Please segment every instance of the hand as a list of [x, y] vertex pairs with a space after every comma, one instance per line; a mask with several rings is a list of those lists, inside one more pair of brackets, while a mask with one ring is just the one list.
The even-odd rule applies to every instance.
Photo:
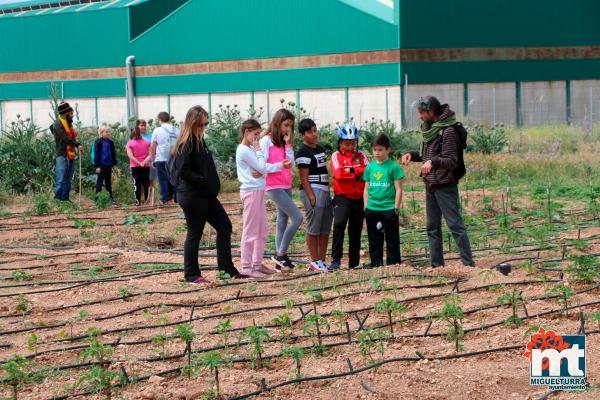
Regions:
[[288, 134], [284, 136], [284, 140], [286, 144], [292, 144], [292, 135], [288, 133]]
[[291, 160], [287, 159], [282, 162], [282, 163], [283, 168], [286, 169], [290, 169], [292, 167], [292, 163]]
[[411, 154], [410, 153], [406, 153], [401, 157], [401, 161], [402, 165], [407, 166], [408, 166], [412, 158]]
[[98, 175], [101, 171], [101, 168], [96, 168], [95, 171]]
[[81, 152], [83, 151], [83, 146], [82, 145], [78, 145], [78, 149], [80, 153]]
[[260, 143], [259, 142], [258, 138], [254, 138], [251, 143], [252, 147], [256, 150], [254, 151], [261, 151]]
[[314, 194], [315, 193], [309, 193], [311, 194], [307, 194], [308, 200], [312, 207], [314, 207], [316, 203], [316, 198]]
[[255, 178], [259, 178], [263, 176], [262, 175], [259, 171], [253, 170], [252, 172], [252, 176]]
[[430, 159], [423, 164], [421, 169], [422, 173], [423, 177], [424, 176], [430, 173], [432, 169], [432, 163]]

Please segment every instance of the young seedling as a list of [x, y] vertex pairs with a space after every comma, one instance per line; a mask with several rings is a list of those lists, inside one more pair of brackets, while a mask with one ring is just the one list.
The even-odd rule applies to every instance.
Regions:
[[252, 349], [251, 355], [253, 358], [251, 365], [252, 368], [262, 368], [264, 363], [263, 360], [263, 354], [264, 350], [263, 345], [270, 340], [270, 336], [267, 330], [263, 327], [259, 327], [254, 323], [253, 325], [246, 328], [239, 339], [248, 338], [253, 346], [253, 351]]
[[272, 322], [279, 327], [282, 338], [283, 338], [287, 339], [289, 336], [289, 332], [292, 326], [292, 321], [289, 312], [288, 313], [287, 311], [283, 313], [275, 316]]
[[191, 368], [192, 368], [191, 364], [192, 346], [191, 346], [195, 336], [195, 334], [193, 331], [193, 327], [191, 323], [184, 324], [180, 324], [176, 326], [176, 330], [175, 335], [181, 339], [185, 344], [185, 352], [187, 353], [188, 365], [187, 364], [188, 370], [188, 378], [191, 379]]
[[455, 351], [457, 352], [463, 349], [462, 345], [460, 344], [464, 335], [464, 330], [462, 326], [463, 316], [464, 316], [462, 308], [460, 306], [460, 297], [454, 292], [444, 299], [444, 305], [442, 309], [437, 315], [437, 319], [443, 321], [448, 325], [448, 329], [446, 335], [447, 340], [455, 342]]
[[390, 334], [393, 339], [394, 337], [394, 328], [393, 315], [401, 314], [407, 311], [407, 307], [402, 304], [391, 298], [384, 298], [375, 304], [374, 308], [375, 312], [387, 315], [388, 319], [388, 323], [390, 330]]
[[33, 279], [33, 275], [26, 272], [20, 269], [14, 270], [11, 274], [12, 279], [18, 281], [28, 281]]
[[29, 375], [26, 370], [29, 362], [29, 360], [19, 355], [15, 354], [1, 366], [1, 370], [5, 371], [5, 376], [3, 384], [12, 387], [12, 399], [17, 400], [18, 389], [29, 380]]
[[304, 354], [304, 348], [297, 346], [293, 347], [288, 347], [284, 349], [281, 354], [283, 358], [284, 357], [292, 358], [296, 363], [296, 379], [302, 378], [301, 369], [301, 364], [302, 358]]
[[513, 324], [515, 327], [523, 324], [523, 320], [517, 315], [517, 307], [522, 304], [524, 300], [522, 296], [522, 293], [514, 289], [512, 292], [506, 292], [497, 298], [497, 303], [503, 305], [510, 305], [512, 308], [512, 316], [508, 318], [504, 321], [504, 324], [507, 325]]
[[209, 369], [214, 374], [216, 393], [216, 397], [219, 398], [220, 396], [219, 370], [219, 369], [225, 362], [220, 352], [216, 351], [212, 351], [207, 353], [200, 357], [200, 363]]
[[330, 315], [335, 319], [337, 325], [340, 332], [341, 333], [345, 332], [344, 331], [344, 324], [348, 317], [348, 313], [340, 309], [338, 310], [333, 310]]
[[89, 389], [97, 393], [105, 393], [108, 400], [112, 399], [112, 383], [119, 375], [117, 372], [107, 369], [111, 362], [112, 352], [112, 348], [106, 345], [101, 342], [101, 331], [97, 328], [90, 328], [88, 331], [88, 336], [87, 340], [89, 347], [83, 351], [80, 357], [83, 360], [91, 360], [94, 364], [90, 370], [80, 378], [76, 385], [77, 387], [83, 383], [87, 383]]
[[557, 295], [559, 298], [559, 304], [562, 304], [565, 316], [568, 316], [568, 306], [569, 298], [576, 294], [570, 287], [565, 285], [561, 283], [556, 285], [551, 289], [549, 290], [547, 294], [552, 295]]
[[228, 319], [224, 321], [220, 321], [215, 325], [214, 329], [217, 333], [221, 335], [222, 340], [222, 344], [224, 347], [225, 351], [228, 351], [229, 343], [228, 345], [229, 332], [232, 328], [232, 323], [231, 319]]
[[158, 346], [162, 348], [159, 355], [163, 358], [167, 356], [168, 348], [167, 344], [169, 337], [166, 331], [166, 325], [169, 322], [167, 317], [163, 315], [157, 318], [156, 323], [162, 325], [162, 329], [163, 329], [162, 333], [155, 335], [152, 339], [152, 343], [156, 346]]
[[594, 282], [600, 278], [600, 266], [597, 257], [593, 255], [578, 255], [570, 257], [573, 262], [567, 269], [567, 271], [572, 278], [589, 284]]
[[23, 317], [31, 312], [31, 301], [28, 300], [25, 296], [25, 294], [21, 293], [18, 297], [16, 308], [15, 308], [17, 312], [19, 312], [22, 316]]
[[377, 351], [383, 358], [384, 352], [384, 340], [387, 338], [385, 333], [380, 329], [368, 329], [360, 332], [358, 336], [358, 340], [359, 344], [360, 352], [366, 362], [371, 363], [375, 361], [373, 357], [373, 351]]
[[597, 322], [599, 330], [600, 328], [600, 310], [598, 311], [596, 311], [592, 316], [593, 320], [595, 320]]
[[37, 353], [37, 348], [38, 336], [34, 333], [36, 332], [32, 332], [27, 341], [28, 349], [31, 353]]

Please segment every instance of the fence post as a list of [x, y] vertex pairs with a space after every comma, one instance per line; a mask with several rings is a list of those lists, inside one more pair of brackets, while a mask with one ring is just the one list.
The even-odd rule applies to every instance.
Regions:
[[251, 106], [251, 110], [253, 113], [255, 106], [255, 95], [254, 91], [251, 91], [250, 94]]
[[589, 93], [590, 113], [590, 133], [593, 134], [594, 121], [593, 108], [594, 107], [593, 102], [593, 87], [589, 87]]
[[400, 99], [401, 119], [401, 128], [402, 130], [406, 130], [407, 128], [406, 113], [405, 103], [406, 105], [405, 98], [404, 85], [400, 83], [399, 87], [400, 93]]
[[270, 117], [270, 92], [268, 89], [266, 92], [266, 98], [267, 116], [267, 123], [269, 123], [271, 118]]
[[296, 89], [296, 114], [299, 115], [300, 113], [300, 89]]
[[168, 112], [170, 116], [171, 114], [171, 95], [169, 94], [167, 94], [167, 112]]
[[522, 104], [521, 85], [521, 81], [516, 81], [515, 84], [515, 91], [516, 119], [516, 123], [517, 127], [521, 127], [523, 122], [522, 119]]
[[566, 121], [567, 125], [571, 125], [572, 120], [571, 101], [571, 81], [566, 79], [565, 84], [565, 90], [566, 112]]
[[29, 109], [30, 117], [30, 121], [33, 122], [33, 101], [31, 97], [29, 100]]
[[347, 87], [344, 88], [345, 104], [345, 122], [348, 122], [349, 120], [349, 88]]
[[96, 126], [99, 126], [99, 118], [98, 101], [98, 97], [96, 97], [94, 98], [95, 116], [95, 120]]
[[3, 112], [2, 105], [3, 107], [3, 102], [4, 101], [0, 100], [0, 133], [2, 132], [3, 128]]
[[386, 121], [389, 121], [389, 92], [387, 88], [385, 90], [385, 109]]
[[209, 119], [209, 123], [212, 123], [212, 95], [209, 91], [208, 96], [208, 107]]
[[496, 88], [494, 87], [492, 88], [492, 92], [493, 100], [492, 98], [493, 104], [493, 116], [492, 114], [493, 120], [493, 126], [495, 129], [496, 123]]
[[468, 83], [464, 82], [466, 83], [463, 83], [463, 99], [464, 111], [464, 115], [465, 119], [468, 119], [469, 113], [469, 98]]

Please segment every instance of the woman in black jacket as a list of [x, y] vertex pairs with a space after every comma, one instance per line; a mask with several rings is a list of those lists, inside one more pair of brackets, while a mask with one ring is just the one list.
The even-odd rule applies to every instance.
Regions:
[[171, 153], [176, 158], [176, 165], [179, 172], [179, 179], [176, 187], [177, 193], [177, 200], [185, 215], [187, 227], [187, 234], [184, 246], [184, 272], [186, 281], [197, 286], [209, 283], [200, 273], [198, 261], [199, 244], [206, 222], [215, 228], [217, 235], [216, 243], [218, 269], [228, 274], [234, 278], [244, 278], [233, 265], [231, 253], [231, 243], [232, 223], [217, 197], [220, 189], [220, 182], [211, 153], [207, 147], [203, 137], [208, 123], [208, 113], [200, 106], [194, 106], [188, 111], [179, 137]]

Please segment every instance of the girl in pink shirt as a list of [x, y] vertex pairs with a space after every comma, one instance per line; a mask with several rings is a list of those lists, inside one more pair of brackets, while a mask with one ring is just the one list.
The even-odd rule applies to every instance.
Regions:
[[150, 143], [142, 138], [140, 129], [138, 124], [131, 132], [130, 139], [126, 145], [126, 149], [130, 162], [131, 173], [133, 179], [136, 205], [141, 205], [141, 195], [143, 190], [144, 196], [144, 201], [147, 201], [148, 193], [150, 168], [149, 163], [150, 158], [149, 153], [150, 147]]
[[290, 271], [294, 266], [287, 254], [288, 248], [303, 219], [302, 215], [292, 200], [292, 180], [291, 167], [294, 162], [293, 137], [295, 116], [287, 109], [280, 109], [273, 116], [267, 133], [260, 141], [260, 146], [266, 159], [266, 168], [267, 174], [265, 179], [266, 183], [265, 190], [268, 195], [275, 203], [277, 207], [276, 238], [276, 254], [271, 258], [279, 271]]

